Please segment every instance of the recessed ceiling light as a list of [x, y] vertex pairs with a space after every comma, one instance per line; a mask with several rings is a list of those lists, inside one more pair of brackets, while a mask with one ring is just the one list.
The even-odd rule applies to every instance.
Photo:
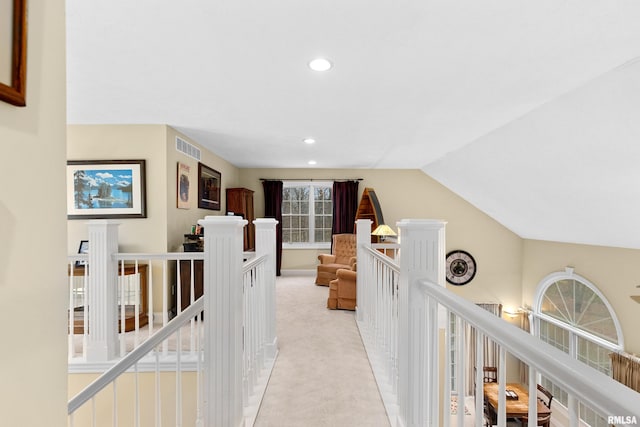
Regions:
[[315, 165], [318, 163], [314, 160], [311, 160], [307, 163], [310, 165]]
[[332, 63], [328, 60], [324, 58], [317, 58], [309, 62], [309, 66], [312, 70], [317, 71], [325, 71], [329, 70], [332, 66]]
[[307, 144], [312, 144], [316, 142], [316, 140], [312, 138], [306, 138], [302, 141]]

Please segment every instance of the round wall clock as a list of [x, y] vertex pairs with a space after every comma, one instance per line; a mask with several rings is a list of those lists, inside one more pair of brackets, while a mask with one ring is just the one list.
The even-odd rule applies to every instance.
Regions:
[[469, 283], [475, 276], [477, 269], [475, 260], [468, 252], [460, 250], [455, 250], [448, 253], [446, 259], [446, 281], [452, 284], [460, 286]]

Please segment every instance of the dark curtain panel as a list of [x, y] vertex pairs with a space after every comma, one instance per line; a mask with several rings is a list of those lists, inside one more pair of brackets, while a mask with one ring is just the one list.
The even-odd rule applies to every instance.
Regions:
[[282, 181], [268, 180], [263, 181], [263, 185], [265, 200], [265, 218], [275, 218], [278, 222], [276, 229], [276, 275], [281, 276], [282, 246], [282, 209], [283, 183]]
[[335, 181], [333, 185], [333, 219], [332, 234], [350, 233], [354, 233], [356, 215], [358, 204], [358, 181], [347, 181], [339, 182]]

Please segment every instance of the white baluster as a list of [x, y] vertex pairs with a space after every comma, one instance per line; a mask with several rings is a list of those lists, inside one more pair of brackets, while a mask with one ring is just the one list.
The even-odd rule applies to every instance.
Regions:
[[501, 346], [499, 347], [498, 376], [497, 380], [498, 382], [498, 406], [497, 410], [498, 412], [498, 427], [506, 427], [506, 356], [506, 350]]
[[75, 331], [74, 332], [75, 324], [75, 297], [77, 294], [76, 292], [74, 270], [74, 263], [71, 261], [68, 265], [69, 273], [69, 298], [68, 327], [68, 357], [72, 359], [75, 355], [74, 337]]
[[[443, 395], [445, 399], [451, 399], [451, 392], [452, 394], [451, 385], [451, 337], [452, 333], [451, 328], [451, 319], [452, 313], [446, 310], [446, 317], [447, 321], [445, 325], [444, 352], [444, 374]], [[443, 410], [443, 426], [449, 426], [450, 424], [451, 410]]]
[[534, 366], [529, 365], [529, 377], [528, 375], [529, 382], [529, 410], [528, 427], [537, 427], [537, 387], [537, 378], [538, 374]]
[[[168, 298], [170, 287], [169, 283], [168, 264], [167, 260], [164, 260], [163, 263], [163, 300], [162, 323], [163, 328], [167, 324], [169, 320], [168, 315]], [[165, 357], [168, 353], [168, 340], [165, 340], [162, 345], [162, 352]], [[177, 260], [176, 263], [180, 263]], [[179, 277], [179, 273], [177, 276]]]
[[[147, 262], [148, 267], [147, 268], [148, 297], [147, 307], [148, 307], [147, 313], [148, 321], [148, 336], [151, 336], [153, 333], [154, 314], [153, 309], [153, 273], [153, 268], [152, 261], [150, 258]], [[162, 297], [166, 300], [166, 295]]]
[[124, 261], [120, 261], [119, 274], [117, 279], [118, 287], [118, 305], [120, 322], [120, 331], [119, 335], [120, 339], [120, 356], [123, 357], [126, 353], [126, 314], [125, 310], [126, 306], [125, 298], [126, 294], [125, 287], [126, 275], [125, 277]]
[[457, 347], [456, 352], [456, 375], [457, 403], [458, 407], [457, 414], [457, 426], [464, 426], [464, 409], [466, 376], [465, 361], [466, 350], [465, 345], [465, 335], [466, 323], [460, 316], [456, 316], [456, 335], [455, 333]]
[[483, 386], [484, 380], [484, 335], [479, 330], [475, 329], [476, 339], [475, 346], [476, 350], [475, 371], [475, 395], [476, 419], [475, 423], [476, 427], [480, 427], [483, 425], [484, 413], [484, 390]]

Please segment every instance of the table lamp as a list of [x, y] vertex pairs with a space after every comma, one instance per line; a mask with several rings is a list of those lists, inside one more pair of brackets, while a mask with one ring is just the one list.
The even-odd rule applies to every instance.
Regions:
[[379, 236], [383, 242], [385, 241], [386, 237], [391, 236], [395, 236], [397, 235], [390, 227], [385, 224], [381, 224], [370, 234], [374, 236]]

